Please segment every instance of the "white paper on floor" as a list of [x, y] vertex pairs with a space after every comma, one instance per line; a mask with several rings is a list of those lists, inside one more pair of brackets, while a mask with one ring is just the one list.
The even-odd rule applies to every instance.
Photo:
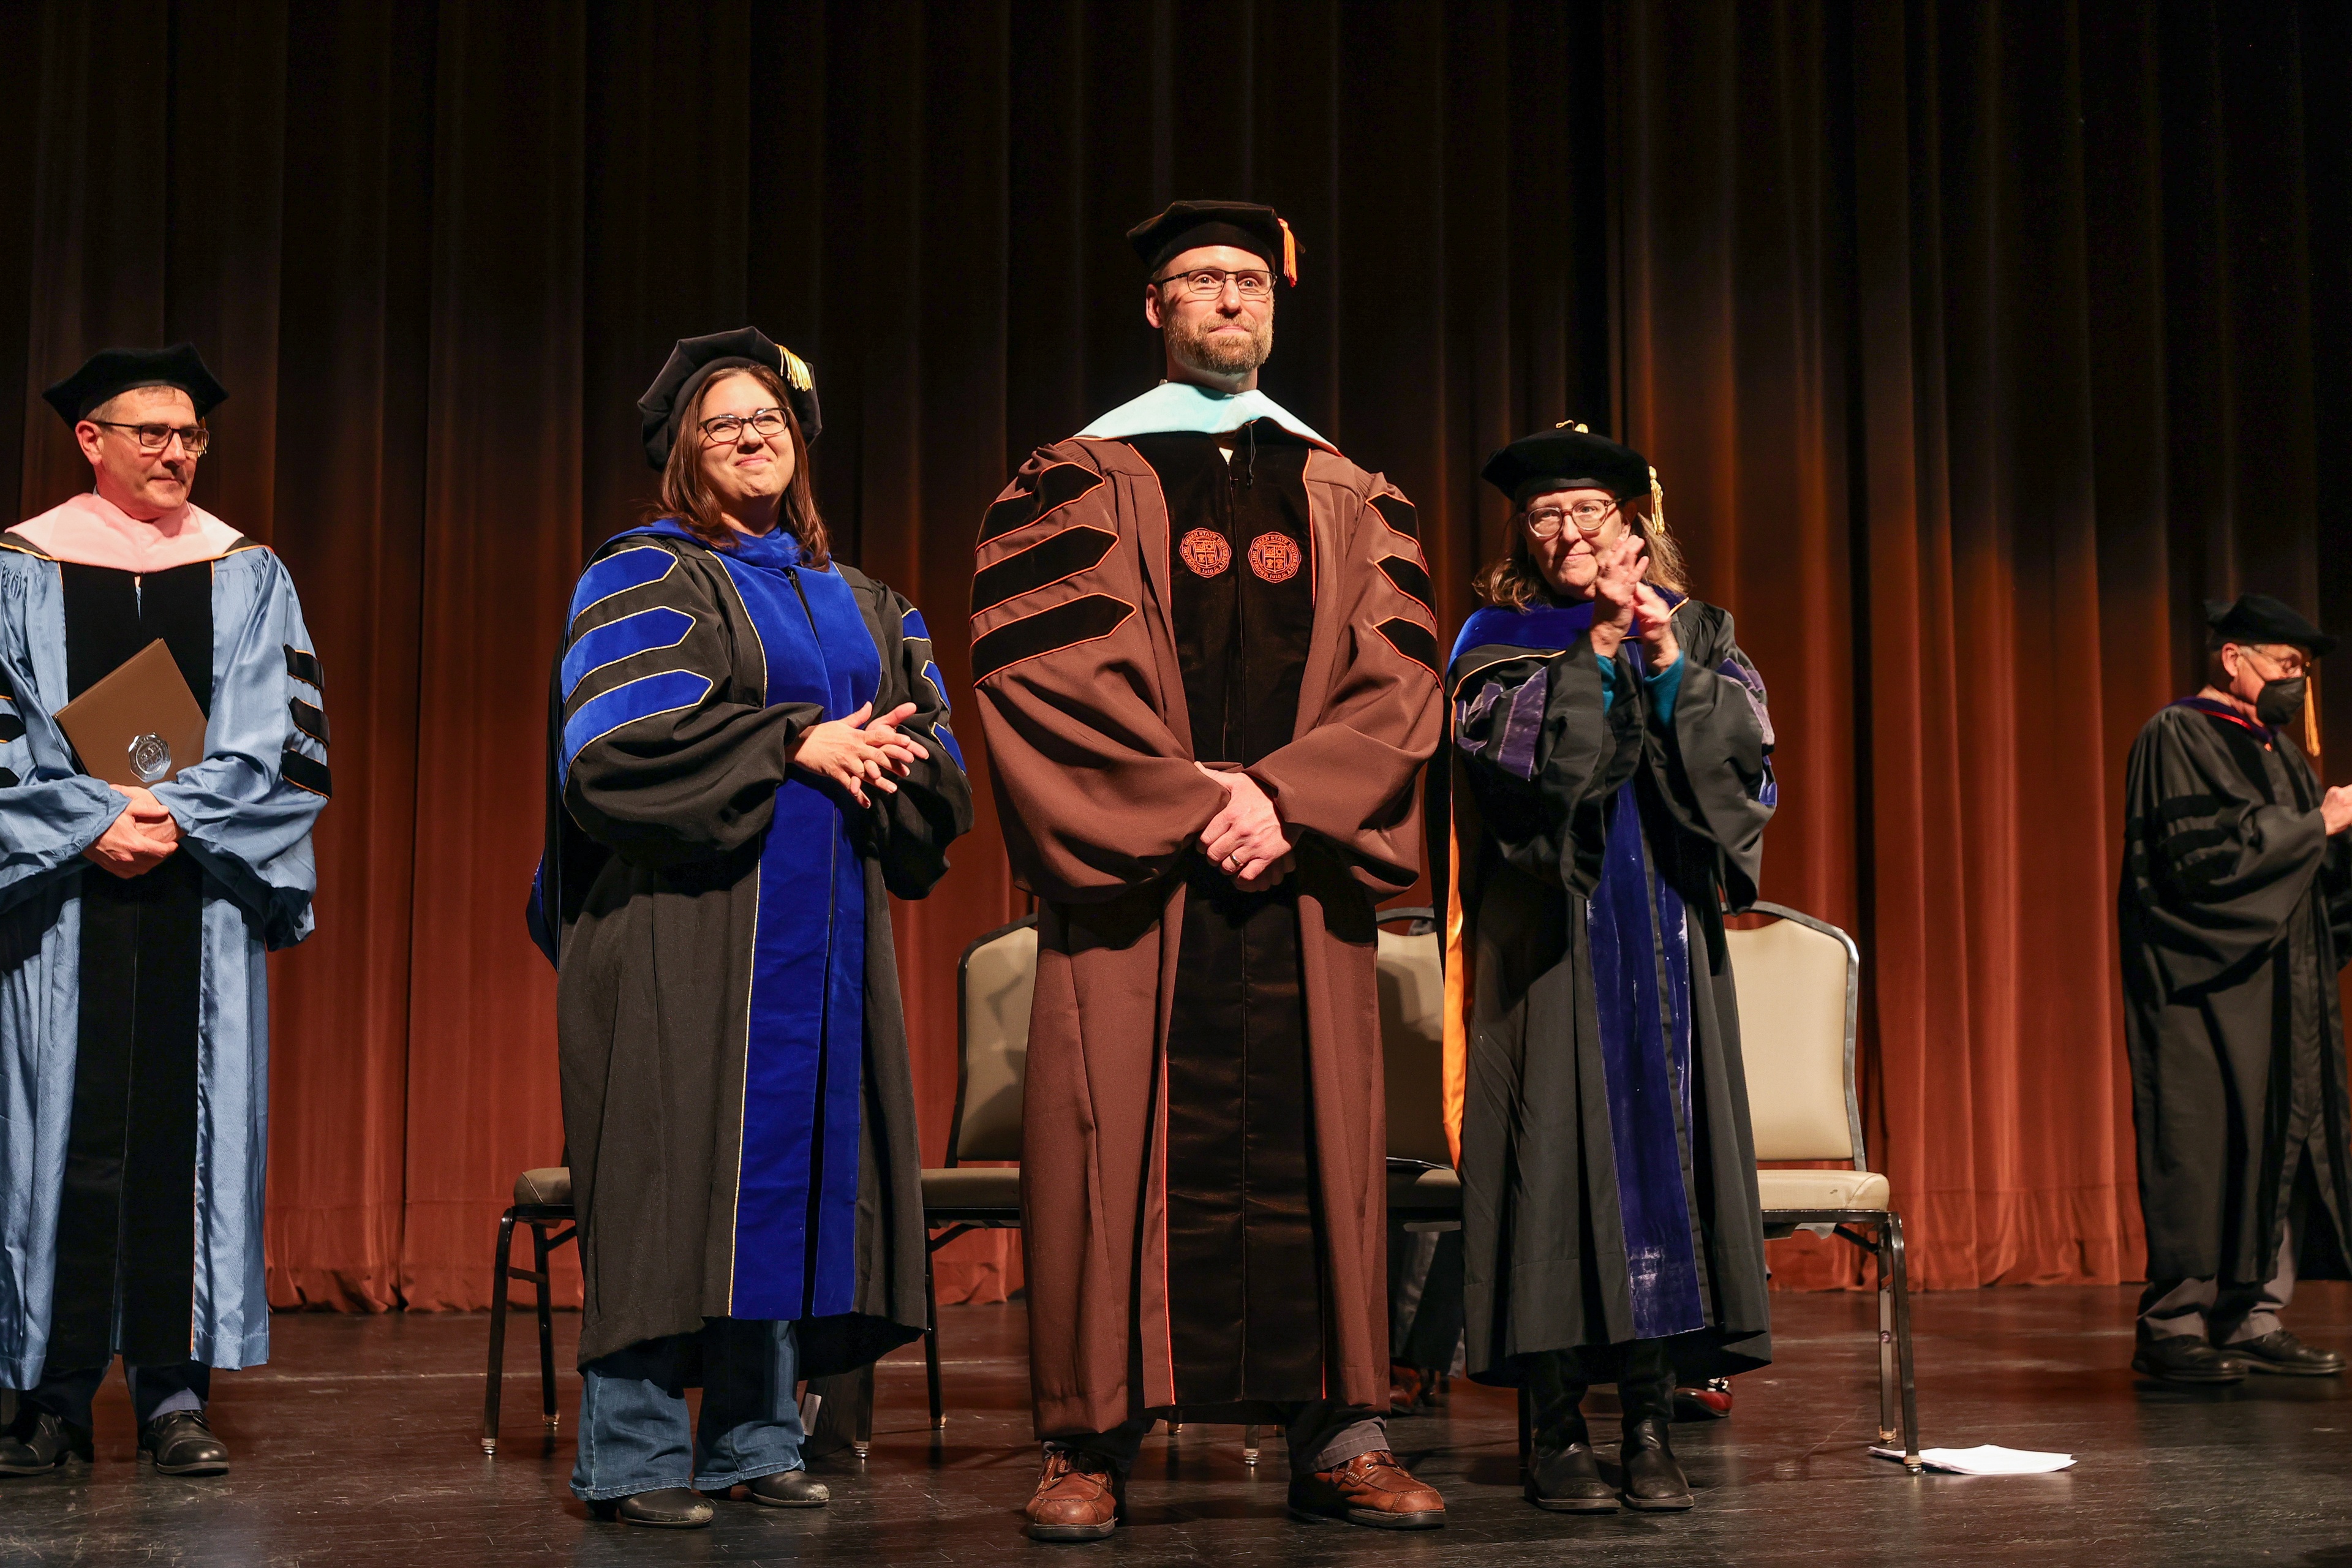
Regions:
[[[1927, 1448], [1920, 1451], [1920, 1458], [1927, 1468], [1962, 1475], [1985, 1476], [2045, 1474], [2068, 1468], [2076, 1463], [2073, 1455], [2011, 1449], [1990, 1444], [1968, 1449]], [[1872, 1447], [1869, 1451], [1879, 1457], [1901, 1462], [1905, 1455], [1900, 1448]]]

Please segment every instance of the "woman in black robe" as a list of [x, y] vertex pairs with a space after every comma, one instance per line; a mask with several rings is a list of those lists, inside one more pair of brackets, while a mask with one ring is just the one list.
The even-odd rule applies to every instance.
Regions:
[[1697, 1379], [1754, 1368], [1769, 1361], [1761, 1225], [1723, 914], [1754, 900], [1762, 829], [1776, 802], [1763, 685], [1720, 609], [1686, 597], [1649, 465], [1622, 446], [1565, 426], [1504, 447], [1483, 470], [1515, 503], [1513, 552], [1480, 576], [1483, 608], [1463, 628], [1449, 669], [1449, 740], [1430, 819], [1451, 826], [1433, 860], [1448, 892], [1448, 1104], [1464, 1184], [1467, 1366], [1481, 1382], [1531, 1386], [1536, 1433], [1528, 1500], [1564, 1512], [1613, 1510], [1580, 1407], [1590, 1383], [1615, 1382], [1623, 1413], [1624, 1502], [1637, 1509], [1686, 1509], [1692, 1494], [1666, 1440], [1676, 1374]]
[[[648, 456], [664, 473], [660, 513], [604, 543], [580, 576], [551, 699], [549, 841], [532, 905], [534, 932], [559, 964], [558, 1026], [566, 1131], [583, 1268], [583, 1410], [573, 1489], [601, 1516], [680, 1529], [709, 1523], [709, 1494], [747, 1484], [753, 1502], [804, 1508], [827, 1500], [802, 1470], [793, 1383], [859, 1367], [923, 1331], [925, 1250], [911, 1079], [890, 935], [887, 896], [923, 897], [946, 869], [946, 846], [971, 825], [971, 800], [923, 619], [905, 599], [830, 556], [807, 474], [818, 409], [807, 365], [753, 330], [683, 341], [643, 402]], [[698, 1430], [689, 1432], [683, 1388], [704, 1387]]]

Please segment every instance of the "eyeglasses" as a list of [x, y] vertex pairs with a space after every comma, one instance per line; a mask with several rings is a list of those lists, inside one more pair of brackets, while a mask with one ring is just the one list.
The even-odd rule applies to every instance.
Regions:
[[773, 440], [781, 437], [787, 427], [787, 420], [782, 409], [771, 407], [755, 410], [747, 415], [723, 415], [702, 420], [698, 427], [707, 440], [714, 445], [739, 442], [743, 429], [747, 425], [761, 437]]
[[116, 422], [89, 420], [92, 425], [131, 432], [141, 454], [152, 456], [165, 450], [173, 437], [178, 437], [188, 457], [201, 457], [208, 447], [210, 435], [204, 426], [176, 426], [156, 424], [127, 424]]
[[2309, 667], [2306, 657], [2302, 649], [2287, 645], [2268, 646], [2241, 644], [2242, 654], [2252, 654], [2277, 668], [2280, 674], [2273, 679], [2293, 679], [2307, 675]]
[[1601, 531], [1610, 514], [1617, 510], [1618, 503], [1586, 500], [1574, 503], [1564, 511], [1553, 507], [1526, 513], [1526, 523], [1531, 534], [1538, 540], [1549, 540], [1559, 535], [1563, 526], [1571, 520], [1580, 533], [1591, 537]]
[[1271, 297], [1273, 277], [1265, 270], [1227, 271], [1220, 268], [1204, 268], [1180, 274], [1173, 274], [1153, 280], [1154, 284], [1174, 284], [1184, 295], [1196, 300], [1208, 300], [1221, 297], [1229, 279], [1242, 300], [1254, 302], [1265, 300]]

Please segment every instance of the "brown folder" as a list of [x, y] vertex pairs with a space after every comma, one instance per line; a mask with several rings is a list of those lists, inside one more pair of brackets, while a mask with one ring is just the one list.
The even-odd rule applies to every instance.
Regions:
[[160, 637], [95, 683], [55, 716], [75, 749], [86, 772], [114, 785], [146, 787], [167, 781], [183, 769], [203, 760], [207, 721], [165, 643]]

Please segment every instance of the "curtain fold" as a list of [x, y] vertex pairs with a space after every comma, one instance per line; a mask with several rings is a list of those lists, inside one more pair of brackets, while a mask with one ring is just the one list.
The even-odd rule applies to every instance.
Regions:
[[[2351, 18], [2327, 5], [1935, 4], [1242, 0], [1210, 21], [1170, 0], [865, 0], [467, 5], [45, 3], [0, 9], [0, 484], [26, 516], [87, 485], [87, 469], [37, 392], [100, 346], [193, 337], [229, 386], [198, 499], [285, 556], [303, 595], [328, 679], [338, 795], [319, 826], [320, 934], [274, 961], [270, 1290], [279, 1305], [467, 1307], [487, 1301], [493, 1224], [518, 1171], [562, 1157], [550, 975], [520, 926], [538, 834], [545, 671], [580, 560], [651, 499], [632, 405], [677, 337], [755, 321], [814, 362], [826, 416], [816, 487], [842, 552], [924, 609], [977, 774], [965, 617], [971, 531], [1011, 468], [1158, 376], [1126, 227], [1179, 195], [1270, 200], [1298, 231], [1302, 283], [1281, 300], [1266, 390], [1412, 496], [1449, 629], [1508, 520], [1475, 472], [1493, 447], [1565, 418], [1622, 435], [1654, 458], [1700, 595], [1727, 606], [1771, 688], [1783, 792], [1764, 894], [1845, 925], [1864, 949], [1866, 1131], [1913, 1226], [1915, 1278], [1927, 1286], [2131, 1278], [2141, 1263], [2112, 921], [2124, 752], [2147, 714], [2199, 679], [2202, 598], [2257, 587], [2352, 626], [2342, 421], [2352, 410]], [[934, 897], [895, 911], [926, 1153], [940, 1158], [955, 1093], [955, 960], [971, 939], [1021, 913], [984, 785], [978, 826]], [[940, 1255], [941, 1300], [997, 1300], [1021, 1283], [1015, 1240], [972, 1235]], [[1775, 1244], [1781, 1284], [1853, 1283], [1851, 1260], [1805, 1243]], [[2352, 679], [2322, 682], [2334, 775], [2352, 751]]]

